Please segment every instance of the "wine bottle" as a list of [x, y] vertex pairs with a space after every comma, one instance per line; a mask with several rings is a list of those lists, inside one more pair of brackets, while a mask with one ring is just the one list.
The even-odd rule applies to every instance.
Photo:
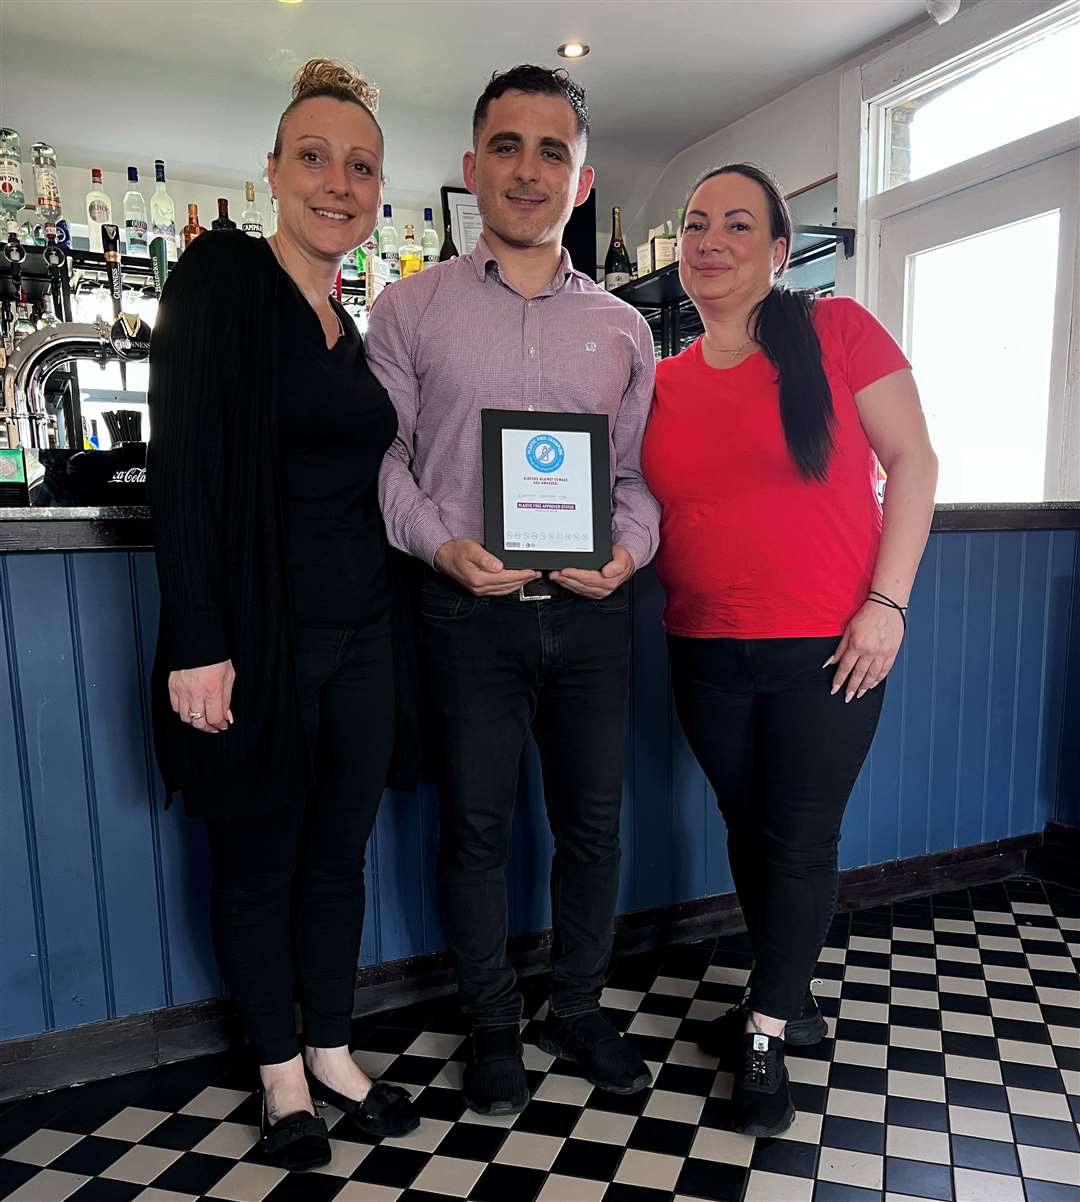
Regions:
[[218, 216], [212, 223], [212, 230], [216, 231], [227, 230], [236, 230], [236, 225], [229, 216], [228, 203], [227, 198], [218, 198]]
[[439, 255], [439, 262], [454, 260], [460, 256], [457, 248], [453, 241], [449, 219], [445, 225], [445, 235]]
[[631, 264], [623, 239], [621, 223], [621, 209], [616, 206], [613, 210], [613, 230], [604, 265], [604, 288], [611, 292], [631, 281]]

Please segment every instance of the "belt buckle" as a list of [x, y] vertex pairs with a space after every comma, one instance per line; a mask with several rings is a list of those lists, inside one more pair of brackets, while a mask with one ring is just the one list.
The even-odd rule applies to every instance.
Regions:
[[[525, 594], [526, 585], [521, 585], [518, 590], [518, 600], [524, 602], [529, 601], [533, 601], [537, 602], [551, 599], [553, 594], [549, 592], [545, 593], [539, 593]], [[535, 585], [540, 582], [530, 582]]]

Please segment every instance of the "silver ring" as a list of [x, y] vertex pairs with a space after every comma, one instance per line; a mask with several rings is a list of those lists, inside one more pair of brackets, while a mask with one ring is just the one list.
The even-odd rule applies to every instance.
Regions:
[[189, 712], [189, 719], [194, 720], [202, 719], [205, 716], [201, 713]]

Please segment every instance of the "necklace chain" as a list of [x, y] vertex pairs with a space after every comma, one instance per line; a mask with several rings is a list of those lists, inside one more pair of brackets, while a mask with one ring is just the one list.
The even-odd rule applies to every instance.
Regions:
[[715, 353], [730, 355], [733, 361], [744, 348], [753, 342], [752, 337], [747, 337], [744, 341], [734, 348], [722, 348], [715, 345], [712, 341], [708, 334], [705, 334], [705, 340], [712, 348]]

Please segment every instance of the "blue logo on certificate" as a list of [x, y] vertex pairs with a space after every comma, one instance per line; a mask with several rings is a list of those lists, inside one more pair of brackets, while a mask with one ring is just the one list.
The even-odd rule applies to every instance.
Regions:
[[561, 467], [565, 458], [565, 454], [563, 446], [559, 440], [550, 434], [541, 434], [531, 439], [526, 448], [526, 458], [529, 464], [533, 469], [542, 473], [552, 473]]

